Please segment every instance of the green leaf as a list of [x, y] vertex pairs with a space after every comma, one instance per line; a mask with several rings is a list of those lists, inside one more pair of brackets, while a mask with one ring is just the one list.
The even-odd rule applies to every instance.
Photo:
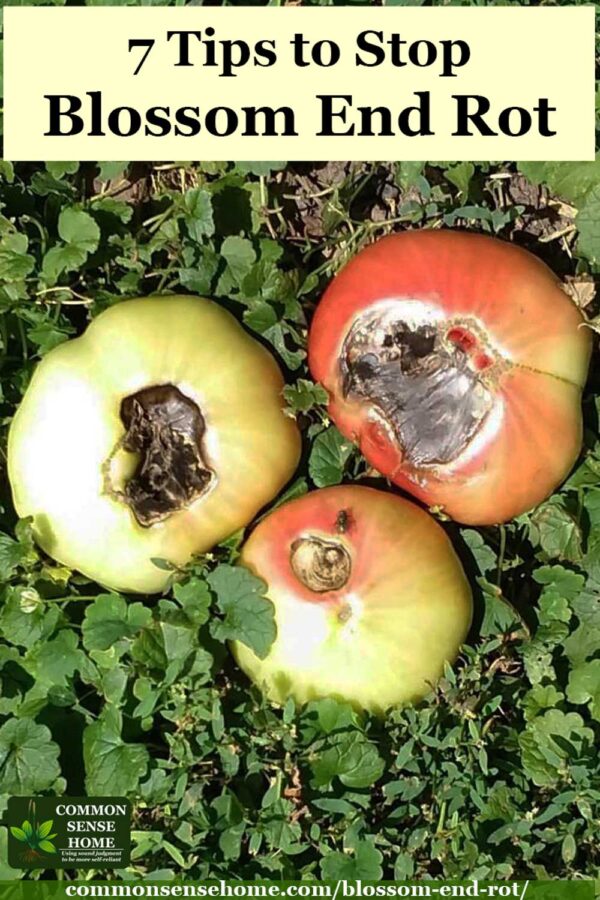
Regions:
[[32, 192], [35, 196], [60, 198], [63, 201], [72, 202], [75, 192], [73, 187], [67, 180], [54, 178], [49, 172], [38, 170], [31, 176], [30, 187]]
[[522, 651], [522, 655], [526, 674], [528, 679], [532, 685], [537, 685], [547, 679], [552, 679], [556, 678], [553, 666], [552, 651], [543, 643], [538, 640], [534, 640], [524, 645]]
[[97, 249], [100, 237], [100, 230], [96, 222], [89, 214], [82, 210], [74, 207], [65, 207], [60, 214], [58, 221], [58, 232], [64, 243], [54, 246], [45, 254], [42, 267], [44, 278], [53, 284], [61, 273], [65, 271], [71, 271], [80, 267], [84, 264], [89, 254]]
[[544, 585], [544, 589], [543, 593], [557, 594], [569, 602], [573, 602], [583, 589], [585, 581], [584, 577], [580, 574], [567, 569], [561, 565], [553, 565], [551, 566], [541, 566], [534, 570], [532, 577], [539, 584]]
[[341, 434], [333, 425], [318, 435], [314, 443], [309, 459], [309, 474], [315, 485], [321, 487], [338, 484], [342, 481], [345, 465], [352, 453], [354, 448], [352, 443]]
[[294, 371], [299, 367], [306, 356], [306, 351], [302, 349], [293, 350], [288, 347], [288, 337], [290, 334], [295, 341], [295, 336], [290, 327], [283, 322], [279, 322], [266, 331], [263, 336], [271, 343], [288, 368]]
[[561, 854], [563, 861], [567, 864], [573, 862], [577, 854], [577, 847], [575, 839], [572, 834], [567, 834], [562, 841]]
[[253, 265], [249, 272], [243, 279], [240, 293], [249, 304], [254, 304], [260, 299], [270, 304], [289, 303], [290, 311], [294, 309], [296, 281], [287, 273], [282, 272], [274, 260], [269, 259], [269, 245], [262, 241], [261, 248], [261, 259]]
[[286, 166], [286, 162], [236, 162], [236, 168], [243, 173], [249, 173], [258, 176], [267, 176], [273, 171], [278, 171]]
[[196, 242], [201, 243], [204, 237], [208, 237], [214, 235], [214, 224], [211, 193], [201, 188], [192, 188], [185, 193], [183, 201], [184, 205], [186, 226], [190, 237]]
[[150, 669], [154, 669], [160, 671], [165, 671], [168, 663], [164, 647], [164, 638], [159, 623], [152, 623], [150, 626], [143, 628], [134, 641], [131, 647], [131, 655], [133, 659]]
[[307, 412], [319, 405], [325, 405], [328, 401], [328, 395], [326, 390], [319, 385], [305, 379], [298, 379], [295, 384], [285, 386], [283, 392], [284, 398], [289, 409], [294, 413], [301, 412]]
[[547, 184], [551, 192], [573, 204], [579, 206], [592, 189], [600, 182], [600, 157], [594, 161], [584, 162], [523, 162], [518, 164], [521, 172], [532, 182], [538, 184]]
[[558, 594], [551, 591], [545, 591], [540, 598], [539, 607], [539, 618], [540, 624], [545, 625], [558, 621], [567, 623], [570, 620], [572, 613], [567, 600]]
[[319, 752], [318, 756], [311, 764], [315, 787], [329, 784], [336, 775], [347, 787], [362, 788], [373, 786], [382, 775], [385, 769], [385, 763], [379, 754], [376, 745], [368, 740], [359, 732], [351, 732], [333, 736], [325, 750]]
[[207, 585], [204, 580], [197, 578], [193, 578], [185, 583], [178, 583], [173, 586], [173, 594], [182, 607], [187, 617], [195, 624], [199, 626], [207, 622], [209, 618], [209, 610], [211, 602], [211, 596]]
[[256, 254], [250, 241], [244, 238], [236, 236], [229, 236], [222, 243], [220, 252], [227, 262], [228, 268], [236, 283], [240, 285], [246, 275], [248, 275], [256, 259]]
[[600, 627], [596, 627], [590, 624], [582, 624], [564, 641], [563, 648], [565, 654], [573, 665], [576, 666], [588, 659], [600, 650]]
[[87, 607], [82, 627], [83, 643], [87, 650], [106, 650], [122, 639], [133, 637], [138, 631], [151, 621], [151, 611], [138, 602], [129, 604], [121, 597], [115, 594], [101, 594]]
[[474, 557], [481, 574], [484, 575], [495, 568], [497, 564], [497, 556], [490, 546], [486, 544], [481, 534], [473, 529], [461, 529], [461, 535]]
[[566, 775], [568, 765], [576, 761], [579, 753], [585, 745], [593, 745], [594, 733], [584, 725], [582, 718], [576, 713], [565, 713], [557, 709], [552, 709], [530, 721], [519, 737], [522, 764], [526, 775], [532, 779], [537, 786], [555, 785], [562, 776]]
[[564, 695], [555, 688], [554, 685], [547, 685], [535, 684], [525, 695], [523, 701], [523, 708], [526, 718], [530, 720], [534, 718], [541, 712], [546, 709], [550, 709], [556, 706], [564, 699]]
[[0, 580], [7, 581], [23, 561], [28, 560], [30, 550], [24, 545], [5, 534], [0, 533]]
[[165, 673], [164, 684], [171, 684], [182, 670], [190, 654], [197, 644], [195, 632], [188, 627], [180, 627], [163, 621], [160, 626], [162, 632], [165, 654], [168, 661], [168, 666]]
[[498, 586], [489, 582], [484, 577], [478, 577], [476, 581], [482, 591], [484, 602], [484, 615], [480, 630], [483, 635], [500, 634], [510, 632], [523, 623], [517, 611], [505, 597]]
[[57, 245], [48, 250], [44, 257], [42, 267], [42, 273], [44, 277], [50, 284], [54, 284], [62, 272], [75, 270], [84, 264], [87, 257], [87, 252], [82, 248], [75, 245], [65, 244], [67, 245]]
[[448, 181], [455, 185], [460, 193], [466, 198], [469, 193], [470, 183], [475, 171], [475, 168], [472, 162], [463, 161], [446, 169], [444, 174]]
[[600, 722], [600, 658], [582, 663], [573, 670], [570, 675], [566, 693], [569, 701], [575, 704], [589, 703], [590, 712], [593, 718]]
[[45, 852], [53, 854], [57, 853], [55, 845], [49, 840], [40, 840], [38, 847]]
[[400, 188], [405, 191], [416, 185], [421, 176], [426, 163], [413, 161], [403, 161], [396, 164], [395, 177], [395, 181]]
[[67, 207], [60, 213], [58, 221], [58, 232], [60, 236], [67, 244], [75, 246], [88, 253], [93, 252], [97, 249], [100, 236], [100, 230], [94, 219], [88, 213], [74, 207]]
[[549, 557], [562, 559], [573, 562], [580, 562], [582, 558], [582, 541], [581, 530], [575, 519], [562, 505], [559, 500], [554, 498], [538, 507], [531, 516], [530, 527], [530, 534], [532, 542], [541, 546], [544, 551]]
[[2, 789], [9, 794], [21, 795], [36, 794], [52, 787], [61, 772], [58, 762], [59, 748], [53, 740], [49, 729], [44, 725], [40, 725], [29, 719], [10, 719], [0, 727], [0, 770], [2, 774]]
[[407, 853], [399, 853], [394, 864], [394, 880], [405, 880], [414, 877], [415, 865], [413, 858]]
[[272, 602], [265, 597], [266, 585], [247, 569], [241, 566], [221, 565], [208, 576], [207, 580], [211, 588], [216, 593], [218, 607], [225, 617], [223, 620], [214, 620], [211, 626], [211, 632], [217, 640], [240, 641], [245, 644], [261, 659], [265, 658], [276, 635], [274, 608]]
[[124, 742], [121, 735], [122, 729], [122, 714], [111, 705], [107, 705], [99, 718], [92, 724], [86, 727], [83, 734], [83, 749], [87, 790], [90, 795], [109, 796], [129, 795], [136, 791], [140, 780], [146, 772], [149, 760], [148, 749], [143, 745]]
[[595, 269], [600, 262], [600, 183], [588, 194], [576, 217], [575, 222], [579, 232], [577, 247], [578, 254], [588, 259]]
[[243, 821], [233, 826], [224, 830], [219, 837], [219, 847], [223, 854], [224, 860], [238, 860], [241, 854], [241, 841], [247, 825]]
[[251, 309], [244, 312], [243, 318], [246, 325], [259, 334], [263, 334], [270, 328], [277, 323], [278, 319], [277, 314], [273, 306], [263, 301], [259, 301], [253, 305]]
[[128, 203], [116, 199], [112, 197], [101, 197], [93, 200], [93, 208], [96, 213], [103, 213], [116, 218], [124, 224], [127, 224], [132, 219], [133, 213], [133, 207]]
[[585, 256], [596, 269], [600, 260], [600, 184], [588, 195], [575, 220], [579, 233], [579, 237], [577, 241], [577, 251], [580, 256]]
[[77, 172], [79, 167], [79, 162], [67, 162], [51, 161], [45, 163], [46, 168], [54, 178], [58, 179], [62, 178], [65, 174], [73, 174]]
[[324, 698], [320, 700], [313, 701], [307, 705], [305, 713], [307, 718], [312, 721], [315, 713], [317, 717], [318, 727], [317, 733], [329, 734], [339, 729], [346, 728], [354, 723], [356, 715], [353, 709], [349, 704], [338, 701], [333, 698]]
[[[14, 181], [14, 166], [9, 160], [0, 160], [0, 178], [4, 179], [7, 183], [12, 184]], [[2, 64], [2, 58], [1, 47], [2, 43], [0, 40], [0, 68]], [[0, 85], [1, 83], [1, 75], [0, 77]]]
[[28, 337], [32, 343], [36, 344], [40, 355], [43, 355], [55, 347], [67, 340], [71, 329], [67, 329], [63, 330], [57, 327], [55, 323], [51, 322], [41, 322], [37, 325], [28, 329]]
[[328, 853], [321, 862], [321, 875], [323, 879], [336, 881], [349, 880], [379, 881], [383, 876], [383, 870], [381, 864], [383, 857], [380, 851], [373, 846], [371, 841], [358, 841], [355, 851], [349, 854], [336, 851]]
[[29, 588], [11, 590], [0, 608], [0, 633], [4, 639], [10, 643], [29, 648], [39, 641], [49, 639], [56, 627], [59, 617], [59, 610], [56, 605], [45, 605], [41, 603], [35, 602], [31, 610], [29, 606], [31, 592]]
[[16, 826], [11, 826], [10, 831], [15, 839], [21, 842], [27, 842], [27, 837], [24, 831], [20, 828]]
[[11, 283], [19, 281], [27, 277], [33, 270], [35, 263], [34, 257], [27, 252], [28, 246], [28, 239], [26, 235], [9, 231], [0, 237], [0, 280]]
[[38, 834], [40, 838], [46, 838], [51, 833], [53, 824], [53, 820], [48, 820], [40, 824], [38, 830]]
[[81, 654], [78, 648], [78, 637], [71, 629], [62, 629], [54, 639], [36, 645], [28, 651], [23, 662], [24, 668], [35, 678], [45, 685], [66, 686], [81, 663]]
[[106, 161], [98, 164], [98, 179], [101, 181], [105, 181], [116, 180], [122, 177], [129, 164], [128, 162], [116, 161]]

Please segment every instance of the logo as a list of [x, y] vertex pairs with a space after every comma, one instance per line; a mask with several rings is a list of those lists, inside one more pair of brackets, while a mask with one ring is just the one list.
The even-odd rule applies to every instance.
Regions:
[[22, 854], [23, 862], [29, 863], [39, 858], [41, 854], [57, 855], [57, 850], [51, 839], [56, 838], [56, 833], [52, 833], [53, 819], [48, 820], [38, 825], [36, 821], [36, 805], [33, 799], [29, 803], [29, 813], [31, 820], [25, 819], [20, 826], [10, 826], [10, 832], [13, 838], [24, 845]]
[[129, 865], [131, 805], [126, 798], [104, 797], [13, 797], [8, 800], [7, 814], [8, 834], [8, 863], [15, 868], [105, 868], [121, 868]]

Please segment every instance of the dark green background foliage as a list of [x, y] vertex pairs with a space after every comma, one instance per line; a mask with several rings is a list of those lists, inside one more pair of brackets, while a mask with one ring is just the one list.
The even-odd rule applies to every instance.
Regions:
[[[273, 634], [272, 610], [260, 582], [233, 566], [243, 534], [196, 562], [162, 598], [127, 598], [108, 593], [36, 552], [26, 523], [16, 523], [5, 477], [1, 489], [0, 576], [3, 582], [0, 612], [0, 791], [3, 796], [47, 792], [129, 796], [135, 803], [132, 867], [116, 876], [402, 878], [414, 876], [549, 877], [598, 873], [600, 801], [600, 447], [597, 436], [597, 375], [592, 374], [585, 398], [585, 452], [571, 477], [549, 501], [509, 525], [475, 530], [445, 523], [475, 586], [477, 614], [468, 645], [456, 667], [419, 707], [391, 713], [384, 723], [355, 713], [332, 700], [275, 710], [263, 701], [230, 660], [224, 641], [237, 636], [265, 653]], [[327, 420], [323, 391], [312, 383], [305, 364], [306, 327], [321, 291], [333, 274], [360, 246], [395, 229], [448, 225], [491, 233], [529, 248], [570, 281], [576, 299], [594, 318], [593, 280], [600, 267], [600, 164], [540, 163], [196, 164], [144, 165], [134, 163], [18, 165], [0, 161], [0, 311], [2, 448], [12, 415], [39, 356], [83, 329], [91, 316], [131, 295], [182, 290], [209, 295], [226, 305], [278, 358], [287, 375], [286, 401], [304, 431], [304, 458], [288, 497], [315, 487], [366, 478], [385, 489]], [[18, 874], [4, 866], [0, 850], [0, 877]]]

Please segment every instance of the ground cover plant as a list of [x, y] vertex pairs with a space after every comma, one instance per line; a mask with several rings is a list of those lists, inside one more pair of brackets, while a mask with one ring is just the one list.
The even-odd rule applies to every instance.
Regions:
[[[476, 618], [460, 660], [423, 702], [378, 720], [331, 700], [274, 708], [251, 686], [226, 649], [227, 639], [242, 640], [260, 652], [274, 639], [272, 613], [260, 581], [235, 566], [245, 533], [237, 533], [183, 571], [172, 571], [172, 585], [156, 598], [113, 594], [42, 555], [33, 544], [28, 523], [16, 519], [5, 475], [6, 433], [36, 364], [52, 348], [81, 332], [91, 317], [128, 297], [158, 292], [191, 292], [213, 297], [273, 351], [286, 376], [285, 403], [303, 432], [303, 456], [296, 478], [270, 507], [315, 488], [351, 482], [389, 489], [326, 417], [326, 393], [311, 381], [306, 364], [306, 332], [317, 301], [332, 276], [358, 249], [384, 234], [407, 228], [461, 228], [492, 234], [531, 250], [558, 273], [595, 328], [595, 279], [600, 268], [600, 163], [426, 162], [402, 163], [64, 163], [0, 165], [0, 296], [2, 471], [0, 482], [0, 808], [13, 794], [127, 795], [135, 802], [132, 866], [109, 877], [354, 878], [464, 877], [495, 878], [596, 877], [600, 863], [600, 760], [600, 454], [596, 356], [584, 397], [585, 445], [570, 477], [548, 501], [503, 526], [460, 527], [436, 513], [459, 553], [475, 593]], [[21, 877], [5, 865], [5, 830], [0, 828], [0, 878]]]
[[[550, 500], [507, 525], [477, 529], [445, 524], [476, 588], [476, 617], [469, 644], [455, 669], [419, 707], [393, 712], [383, 724], [328, 699], [301, 709], [270, 707], [237, 669], [222, 642], [239, 637], [260, 650], [272, 640], [273, 625], [260, 582], [233, 567], [243, 538], [241, 533], [201, 558], [158, 600], [112, 594], [41, 555], [32, 543], [27, 521], [17, 522], [4, 480], [0, 548], [3, 590], [0, 618], [2, 679], [0, 757], [3, 794], [49, 792], [128, 795], [136, 802], [132, 875], [269, 877], [550, 876], [593, 873], [598, 862], [599, 769], [595, 745], [600, 714], [599, 471], [594, 373], [585, 397], [586, 447], [572, 476]], [[304, 432], [302, 468], [284, 496], [344, 481], [384, 486], [327, 419], [323, 392], [309, 380], [305, 363], [306, 325], [322, 287], [348, 256], [370, 239], [399, 227], [467, 227], [496, 234], [532, 249], [566, 279], [577, 302], [593, 317], [598, 178], [597, 165], [413, 164], [182, 164], [163, 166], [53, 164], [15, 167], [3, 162], [1, 195], [2, 407], [4, 434], [39, 356], [81, 330], [90, 316], [128, 296], [155, 291], [194, 291], [215, 297], [273, 349], [287, 374], [286, 403]]]

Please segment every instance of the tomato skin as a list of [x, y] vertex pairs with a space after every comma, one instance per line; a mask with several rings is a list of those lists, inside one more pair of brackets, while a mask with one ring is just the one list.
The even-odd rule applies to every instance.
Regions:
[[[102, 584], [118, 590], [153, 593], [163, 589], [170, 575], [151, 560], [164, 559], [176, 566], [185, 565], [193, 554], [204, 552], [248, 522], [284, 486], [298, 464], [301, 440], [295, 423], [283, 414], [283, 379], [275, 360], [261, 344], [251, 338], [228, 312], [216, 304], [193, 296], [158, 296], [119, 302], [99, 315], [82, 336], [52, 349], [38, 366], [10, 428], [8, 449], [9, 476], [16, 510], [21, 517], [32, 516], [35, 538], [49, 555]], [[113, 454], [125, 431], [120, 415], [121, 400], [148, 386], [174, 384], [201, 409], [206, 428], [203, 440], [206, 462], [216, 475], [209, 492], [150, 528], [139, 524], [128, 505], [107, 489], [107, 459], [112, 459], [110, 471], [114, 483], [128, 480], [135, 466], [134, 454]]]
[[[566, 295], [554, 273], [533, 255], [509, 243], [481, 235], [444, 230], [407, 232], [387, 237], [361, 251], [334, 279], [317, 307], [309, 334], [309, 363], [313, 377], [329, 391], [331, 417], [345, 436], [356, 442], [369, 462], [384, 475], [431, 506], [442, 506], [451, 517], [469, 524], [491, 524], [506, 521], [540, 503], [566, 477], [580, 452], [582, 431], [581, 391], [587, 376], [592, 339], [579, 310]], [[357, 398], [343, 396], [339, 360], [346, 337], [358, 319], [380, 301], [420, 301], [458, 333], [466, 324], [466, 342], [471, 323], [489, 342], [477, 352], [476, 363], [491, 387], [494, 403], [488, 422], [472, 445], [447, 465], [412, 467], [371, 404]]]
[[[268, 597], [274, 602], [278, 634], [266, 660], [260, 660], [244, 645], [236, 642], [232, 649], [242, 669], [276, 702], [282, 703], [291, 695], [300, 703], [331, 695], [378, 714], [395, 704], [413, 702], [428, 692], [443, 670], [444, 661], [453, 662], [470, 626], [472, 611], [471, 591], [460, 564], [443, 529], [426, 512], [403, 498], [370, 488], [352, 485], [321, 489], [282, 506], [260, 522], [242, 549], [241, 562], [268, 584]], [[351, 557], [351, 574], [346, 584], [340, 589], [318, 594], [303, 585], [293, 571], [290, 560], [295, 541], [311, 536], [341, 542]], [[345, 523], [340, 529], [340, 512]]]

